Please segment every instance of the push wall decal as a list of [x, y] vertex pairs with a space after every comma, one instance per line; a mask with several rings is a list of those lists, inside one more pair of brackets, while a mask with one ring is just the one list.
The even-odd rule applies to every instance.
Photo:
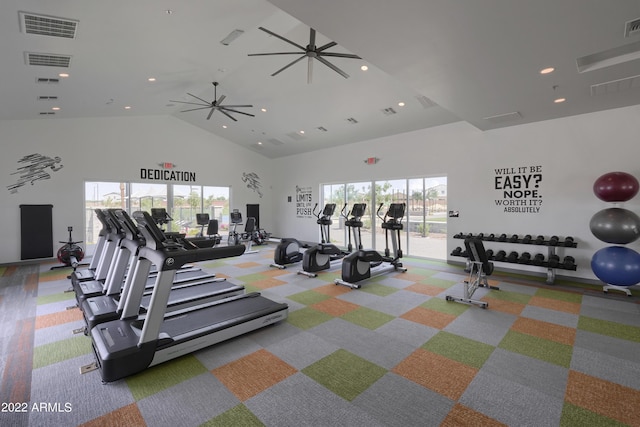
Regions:
[[248, 188], [258, 193], [259, 197], [262, 198], [263, 196], [261, 189], [260, 178], [256, 173], [252, 172], [249, 173], [243, 172], [242, 181], [246, 183]]
[[51, 178], [50, 171], [56, 172], [63, 168], [60, 157], [50, 157], [39, 154], [32, 154], [25, 156], [18, 161], [18, 166], [17, 171], [11, 173], [11, 175], [18, 175], [18, 179], [15, 184], [6, 187], [13, 194], [17, 193], [19, 188], [29, 183], [33, 186], [36, 181], [43, 180], [47, 180]]

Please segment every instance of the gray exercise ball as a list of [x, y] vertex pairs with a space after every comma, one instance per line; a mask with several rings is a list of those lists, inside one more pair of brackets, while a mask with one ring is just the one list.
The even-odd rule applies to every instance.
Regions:
[[640, 236], [640, 217], [630, 210], [615, 207], [604, 209], [594, 214], [590, 221], [590, 229], [593, 235], [600, 240], [607, 243], [618, 244], [628, 244], [637, 240]]

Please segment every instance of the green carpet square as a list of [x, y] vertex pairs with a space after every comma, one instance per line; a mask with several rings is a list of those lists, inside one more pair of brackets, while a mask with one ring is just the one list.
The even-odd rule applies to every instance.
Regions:
[[53, 364], [85, 354], [91, 353], [91, 341], [89, 337], [81, 335], [61, 341], [57, 341], [47, 344], [39, 346], [34, 348], [33, 367], [35, 369]]
[[72, 292], [64, 292], [60, 293], [42, 296], [37, 296], [37, 305], [41, 305], [46, 304], [63, 301], [73, 300], [75, 304], [75, 294]]
[[421, 347], [424, 349], [462, 363], [469, 366], [480, 369], [493, 352], [494, 348], [493, 346], [453, 334], [444, 331], [440, 331]]
[[254, 273], [252, 274], [251, 274], [240, 276], [235, 277], [235, 279], [242, 281], [243, 283], [247, 283], [249, 284], [256, 281], [263, 280], [269, 278], [269, 276], [267, 276], [261, 273]]
[[221, 260], [215, 260], [213, 261], [208, 261], [199, 265], [203, 268], [206, 269], [211, 269], [215, 270], [227, 265], [228, 265], [225, 261]]
[[374, 282], [364, 284], [359, 290], [382, 297], [390, 295], [398, 291], [398, 289], [391, 287], [382, 285], [382, 284]]
[[457, 282], [449, 280], [442, 279], [430, 277], [422, 280], [419, 283], [423, 284], [428, 285], [439, 287], [444, 289], [448, 289], [457, 283]]
[[427, 301], [421, 304], [420, 307], [429, 309], [443, 313], [452, 315], [457, 316], [465, 312], [470, 306], [463, 304], [449, 304], [446, 300], [439, 298], [432, 298]]
[[304, 330], [307, 330], [319, 325], [329, 320], [334, 319], [332, 315], [307, 307], [301, 309], [289, 312], [286, 321], [294, 326]]
[[529, 303], [531, 296], [525, 294], [514, 292], [499, 290], [491, 290], [486, 296], [492, 298], [499, 300], [523, 304], [525, 305]]
[[363, 392], [384, 375], [388, 371], [379, 366], [345, 350], [341, 349], [337, 351], [302, 370], [302, 372], [317, 382], [346, 400], [351, 401]]
[[541, 338], [513, 331], [509, 331], [497, 347], [507, 350], [545, 361], [554, 364], [567, 368], [569, 368], [572, 356], [572, 346], [558, 343]]
[[308, 290], [303, 292], [302, 292], [288, 296], [287, 298], [298, 303], [306, 305], [312, 305], [323, 301], [332, 297], [322, 294], [313, 290]]
[[325, 271], [323, 272], [318, 272], [318, 274], [317, 278], [328, 283], [334, 283], [336, 279], [340, 279], [341, 277], [341, 272], [339, 271]]
[[349, 312], [341, 316], [341, 318], [355, 324], [369, 329], [374, 330], [395, 318], [394, 316], [364, 307], [360, 307], [355, 310]]
[[410, 272], [413, 274], [416, 274], [427, 277], [430, 277], [440, 272], [437, 270], [430, 269], [419, 267], [416, 268], [411, 268]]
[[588, 410], [565, 402], [564, 404], [560, 421], [560, 427], [591, 426], [596, 427], [622, 427], [628, 425], [595, 413]]
[[200, 427], [219, 427], [232, 426], [255, 427], [260, 427], [265, 425], [244, 405], [240, 404], [218, 416], [200, 425]]
[[597, 319], [585, 316], [579, 316], [578, 329], [626, 340], [636, 342], [640, 342], [640, 327], [632, 326], [618, 323], [610, 321]]
[[535, 294], [535, 296], [541, 297], [563, 301], [565, 302], [580, 303], [582, 302], [582, 295], [569, 292], [547, 289], [538, 289]]
[[133, 376], [129, 377], [125, 380], [135, 400], [137, 401], [166, 389], [179, 383], [208, 371], [205, 366], [200, 363], [194, 355], [190, 354], [149, 368]]

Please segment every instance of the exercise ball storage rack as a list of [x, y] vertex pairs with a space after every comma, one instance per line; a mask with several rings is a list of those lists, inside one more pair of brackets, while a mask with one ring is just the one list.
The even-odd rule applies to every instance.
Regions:
[[[552, 264], [548, 261], [557, 255], [556, 248], [577, 248], [577, 242], [571, 237], [566, 237], [563, 239], [554, 236], [547, 238], [541, 235], [532, 236], [527, 234], [523, 237], [517, 235], [477, 233], [479, 234], [467, 233], [458, 233], [453, 236], [454, 239], [464, 239], [472, 237], [479, 238], [485, 242], [528, 245], [547, 248], [547, 255], [545, 261], [538, 263], [534, 263], [534, 258], [533, 254], [529, 259], [524, 260], [520, 253], [516, 258], [505, 256], [504, 259], [496, 259], [497, 250], [490, 252], [489, 260], [495, 262], [500, 262], [546, 268], [547, 272], [546, 284], [554, 285], [557, 269], [574, 271], [578, 268], [573, 257], [564, 257], [573, 260], [573, 262], [565, 263], [557, 257], [557, 262]], [[458, 247], [450, 255], [467, 258], [467, 254]], [[510, 251], [505, 251], [508, 255]]]

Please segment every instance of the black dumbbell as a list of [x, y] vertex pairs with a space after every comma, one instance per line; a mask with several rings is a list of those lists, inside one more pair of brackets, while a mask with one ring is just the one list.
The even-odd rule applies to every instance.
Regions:
[[563, 267], [566, 269], [575, 269], [575, 258], [571, 256], [565, 256], [563, 260]]
[[506, 257], [506, 252], [503, 250], [499, 250], [496, 255], [495, 258], [496, 261], [504, 261]]
[[484, 233], [479, 233], [476, 237], [482, 240], [484, 237]]
[[557, 246], [559, 241], [559, 240], [558, 236], [553, 235], [549, 240], [549, 245], [552, 246]]
[[489, 250], [485, 250], [487, 251], [485, 252], [488, 259], [492, 259], [493, 255], [494, 255], [494, 251], [491, 249], [487, 249]]
[[463, 233], [461, 232], [456, 234], [452, 237], [457, 238], [463, 238]]
[[519, 256], [517, 252], [515, 251], [511, 251], [507, 257], [507, 262], [516, 263], [519, 257]]
[[531, 260], [531, 254], [528, 252], [523, 252], [518, 259], [518, 261], [517, 262], [521, 264], [530, 264]]
[[532, 236], [528, 234], [523, 237], [522, 242], [524, 244], [530, 244], [532, 239]]
[[544, 244], [545, 239], [544, 236], [540, 235], [539, 235], [536, 237], [535, 244], [540, 245]]
[[451, 255], [454, 256], [460, 256], [461, 252], [462, 252], [462, 248], [458, 246], [452, 251]]
[[507, 237], [507, 235], [503, 233], [499, 236], [498, 241], [502, 242], [506, 241]]
[[495, 235], [492, 233], [485, 239], [488, 241], [493, 241], [495, 239]]
[[514, 243], [516, 243], [518, 240], [518, 236], [519, 235], [515, 234], [510, 237], [509, 242]]
[[533, 258], [532, 263], [533, 265], [540, 266], [543, 264], [544, 260], [544, 255], [540, 253], [537, 253]]
[[549, 256], [548, 265], [549, 267], [553, 268], [557, 268], [559, 264], [560, 260], [558, 255], [557, 254], [553, 254]]
[[460, 255], [461, 256], [467, 258], [468, 258], [468, 254], [466, 250], [465, 250], [461, 252]]
[[569, 236], [567, 236], [564, 241], [564, 246], [567, 247], [571, 247], [574, 245], [574, 241], [573, 237]]

